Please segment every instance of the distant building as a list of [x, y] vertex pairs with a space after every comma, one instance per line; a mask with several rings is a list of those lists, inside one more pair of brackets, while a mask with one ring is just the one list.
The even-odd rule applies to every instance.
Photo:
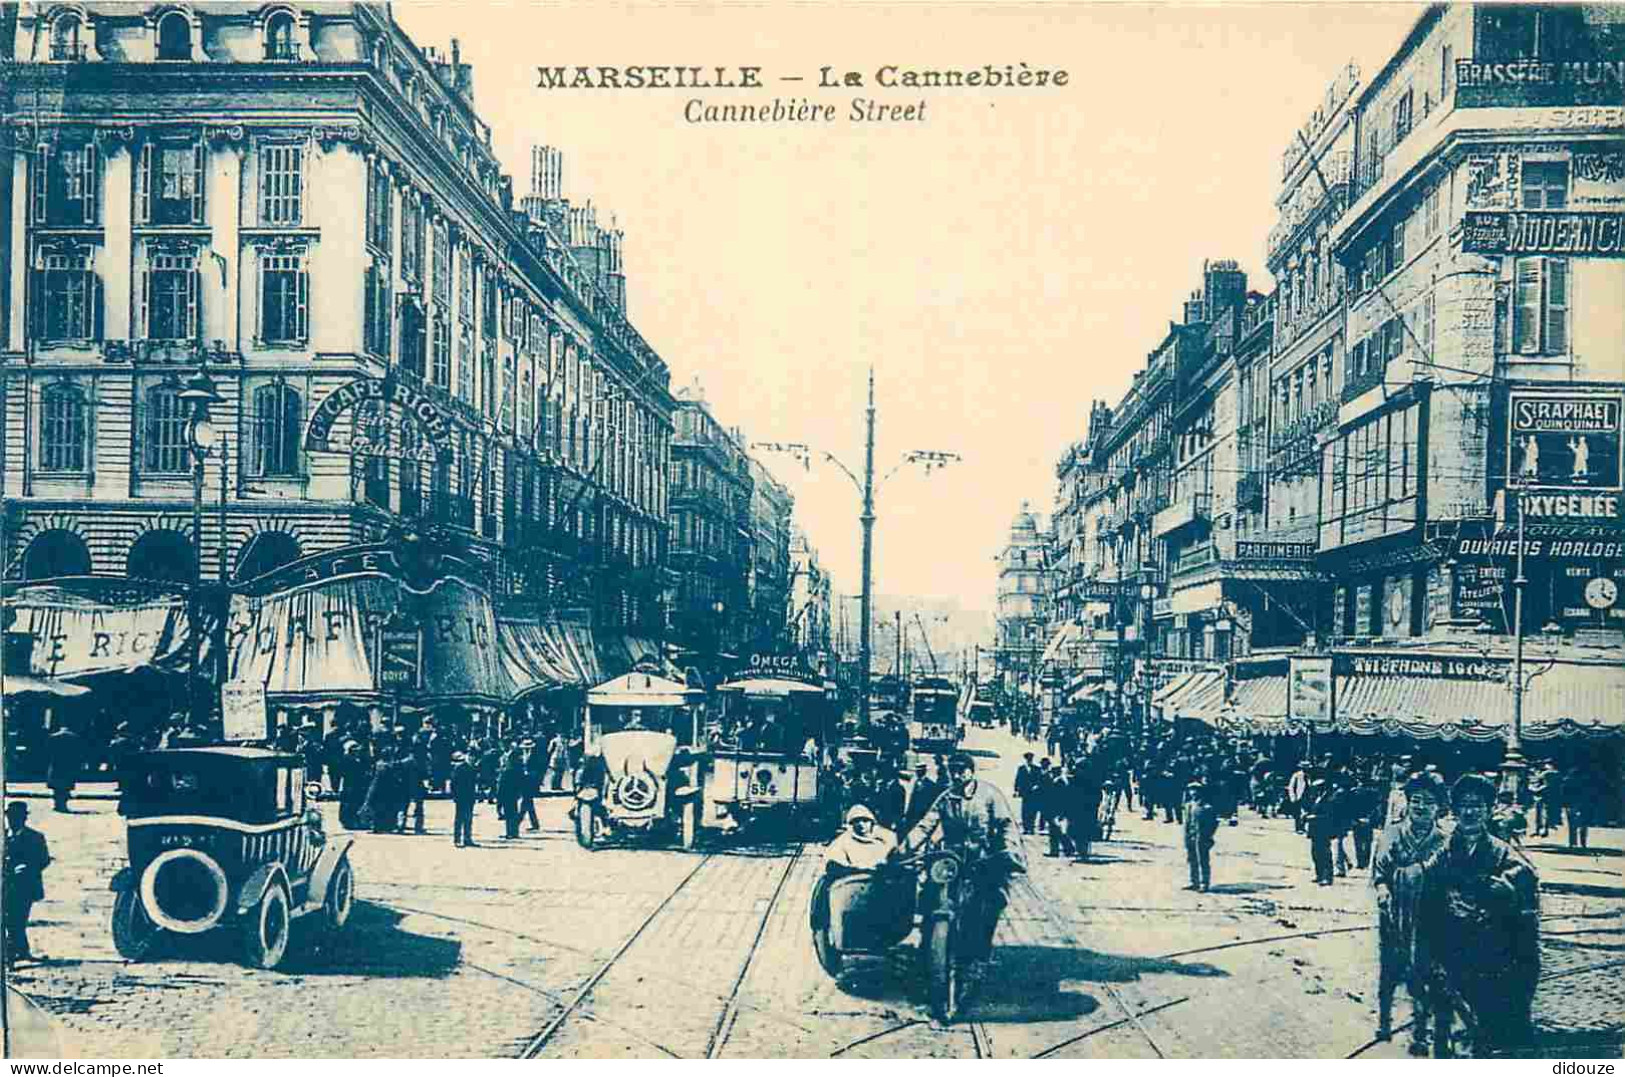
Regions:
[[997, 674], [1007, 688], [1032, 690], [1041, 675], [1040, 665], [1050, 620], [1047, 558], [1049, 540], [1024, 502], [1013, 522], [1007, 543], [999, 558], [999, 579], [997, 597], [995, 667]]

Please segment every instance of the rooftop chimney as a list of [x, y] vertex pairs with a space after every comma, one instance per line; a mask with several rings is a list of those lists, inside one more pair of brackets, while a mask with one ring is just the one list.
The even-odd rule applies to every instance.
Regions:
[[1198, 290], [1192, 292], [1190, 296], [1183, 305], [1183, 311], [1182, 324], [1187, 325], [1198, 324], [1204, 320], [1204, 304], [1202, 291]]

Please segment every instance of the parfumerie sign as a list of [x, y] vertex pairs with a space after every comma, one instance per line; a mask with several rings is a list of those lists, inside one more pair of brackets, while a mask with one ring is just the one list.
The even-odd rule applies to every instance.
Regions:
[[1314, 559], [1317, 551], [1317, 544], [1313, 542], [1263, 542], [1237, 541], [1236, 546], [1236, 558], [1242, 560], [1301, 561], [1310, 561]]
[[1477, 211], [1465, 213], [1462, 246], [1463, 251], [1489, 255], [1617, 255], [1625, 251], [1625, 211]]
[[452, 422], [429, 397], [411, 386], [389, 379], [362, 377], [340, 386], [323, 399], [313, 412], [305, 433], [306, 450], [320, 452], [349, 451], [347, 446], [333, 447], [330, 442], [332, 430], [338, 420], [357, 405], [369, 401], [399, 405], [420, 424], [429, 438], [439, 444], [449, 444], [453, 430]]

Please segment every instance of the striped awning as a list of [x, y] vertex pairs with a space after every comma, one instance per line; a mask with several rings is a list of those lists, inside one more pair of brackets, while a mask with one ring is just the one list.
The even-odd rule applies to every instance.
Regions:
[[1184, 674], [1164, 690], [1160, 697], [1154, 696], [1153, 703], [1162, 707], [1165, 716], [1169, 718], [1184, 716], [1188, 707], [1200, 700], [1210, 699], [1215, 693], [1222, 699], [1224, 676], [1222, 672], [1201, 670]]
[[1193, 681], [1169, 705], [1176, 716], [1184, 718], [1193, 717], [1209, 709], [1222, 707], [1224, 703], [1224, 677], [1222, 673], [1214, 672], [1201, 675]]
[[1183, 690], [1196, 675], [1194, 672], [1186, 672], [1176, 676], [1160, 689], [1153, 693], [1152, 698], [1153, 705], [1160, 705], [1175, 694]]

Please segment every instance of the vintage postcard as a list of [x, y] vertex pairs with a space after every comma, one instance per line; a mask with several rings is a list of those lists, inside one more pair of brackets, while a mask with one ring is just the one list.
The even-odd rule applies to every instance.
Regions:
[[1615, 3], [581, 2], [28, 0], [0, 3], [0, 582], [5, 1056], [60, 1061], [242, 1059], [1523, 1059], [1618, 1059], [1625, 1044], [1625, 595], [1625, 7]]

